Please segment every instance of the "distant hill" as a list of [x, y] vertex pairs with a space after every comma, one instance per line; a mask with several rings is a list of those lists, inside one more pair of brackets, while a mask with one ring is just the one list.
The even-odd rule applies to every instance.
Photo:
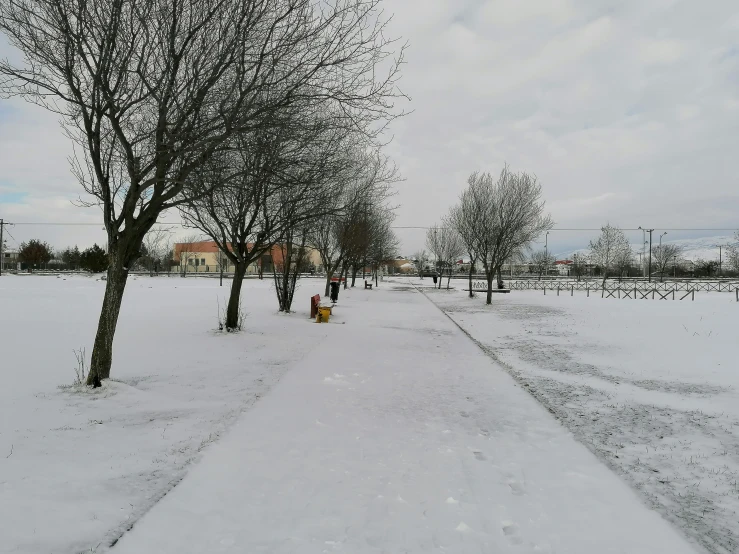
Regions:
[[[691, 239], [682, 239], [670, 241], [662, 240], [663, 244], [674, 244], [681, 245], [684, 250], [681, 258], [694, 261], [699, 259], [710, 260], [718, 260], [719, 256], [719, 245], [726, 245], [735, 244], [734, 236], [714, 236]], [[572, 259], [573, 254], [579, 254], [585, 256], [590, 255], [590, 250], [586, 248], [569, 251], [555, 254], [557, 260], [568, 259]], [[640, 252], [642, 247], [638, 244], [632, 244], [632, 249], [636, 252]], [[656, 240], [652, 248], [657, 246]]]

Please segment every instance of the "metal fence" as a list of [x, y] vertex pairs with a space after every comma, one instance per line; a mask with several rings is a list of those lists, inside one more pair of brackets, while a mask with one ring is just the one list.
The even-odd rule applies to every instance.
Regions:
[[[736, 293], [739, 288], [739, 281], [735, 280], [727, 281], [680, 281], [660, 282], [638, 281], [625, 281], [621, 282], [607, 281], [604, 286], [602, 280], [583, 280], [579, 281], [573, 280], [540, 281], [526, 280], [505, 280], [506, 287], [512, 290], [554, 290], [558, 289], [565, 290], [602, 290], [647, 290], [685, 292], [691, 291], [718, 292]], [[487, 283], [483, 281], [473, 282], [473, 290], [487, 290]]]

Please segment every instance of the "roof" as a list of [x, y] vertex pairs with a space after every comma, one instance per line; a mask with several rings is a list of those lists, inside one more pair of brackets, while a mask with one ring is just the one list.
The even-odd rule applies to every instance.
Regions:
[[200, 241], [198, 242], [193, 242], [175, 243], [174, 247], [175, 257], [179, 257], [180, 253], [216, 253], [220, 250], [214, 241]]

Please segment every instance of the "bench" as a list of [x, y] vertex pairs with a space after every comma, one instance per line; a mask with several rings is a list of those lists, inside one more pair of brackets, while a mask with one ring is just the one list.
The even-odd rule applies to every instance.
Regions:
[[365, 279], [364, 286], [365, 287], [363, 288], [372, 290], [373, 286], [373, 284], [372, 283], [368, 283]]
[[311, 297], [310, 317], [313, 319], [315, 318], [318, 312], [318, 306], [319, 308], [321, 298], [319, 294], [317, 294]]
[[[492, 289], [492, 293], [509, 293], [512, 291], [509, 289], [500, 289], [494, 288], [496, 289]], [[477, 289], [473, 288], [472, 291], [474, 292], [487, 293], [489, 289]], [[467, 287], [466, 289], [462, 289], [462, 290], [467, 291], [471, 290]]]

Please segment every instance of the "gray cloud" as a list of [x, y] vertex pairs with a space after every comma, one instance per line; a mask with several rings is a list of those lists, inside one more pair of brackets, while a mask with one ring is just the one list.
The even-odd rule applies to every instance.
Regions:
[[[733, 0], [716, 0], [709, 5], [683, 0], [618, 1], [570, 0], [529, 1], [385, 0], [386, 12], [395, 14], [389, 31], [411, 42], [401, 86], [412, 98], [412, 114], [393, 125], [394, 142], [387, 148], [407, 180], [398, 185], [398, 225], [429, 225], [435, 223], [455, 200], [473, 170], [498, 172], [504, 163], [538, 174], [554, 218], [561, 227], [598, 227], [606, 221], [627, 227], [642, 225], [673, 227], [738, 227], [736, 139], [739, 122], [739, 8]], [[0, 103], [0, 192], [27, 192], [22, 203], [0, 204], [0, 214], [20, 220], [96, 220], [96, 210], [82, 210], [69, 203], [82, 192], [70, 174], [66, 158], [73, 153], [54, 116], [16, 101]], [[587, 234], [553, 234], [549, 238], [563, 244], [562, 250], [587, 243]], [[423, 231], [398, 230], [407, 253], [422, 245]], [[0, 56], [9, 50], [0, 45]]]

